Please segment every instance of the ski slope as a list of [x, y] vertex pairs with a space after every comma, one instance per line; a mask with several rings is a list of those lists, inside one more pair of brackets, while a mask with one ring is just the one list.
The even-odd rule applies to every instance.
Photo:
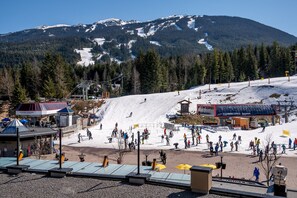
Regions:
[[[118, 139], [114, 137], [112, 143], [108, 143], [108, 139], [111, 135], [116, 123], [118, 123], [118, 129], [128, 132], [130, 142], [132, 133], [137, 137], [137, 131], [142, 132], [146, 127], [150, 133], [149, 138], [141, 146], [142, 149], [174, 149], [173, 143], [179, 143], [179, 148], [184, 149], [184, 141], [183, 136], [185, 132], [188, 138], [192, 143], [191, 132], [189, 129], [177, 125], [178, 131], [173, 131], [174, 135], [170, 140], [170, 146], [166, 146], [166, 141], [161, 142], [161, 136], [164, 132], [163, 126], [164, 122], [168, 122], [165, 114], [175, 114], [180, 108], [178, 102], [185, 99], [191, 101], [190, 108], [190, 112], [196, 113], [196, 104], [243, 104], [250, 103], [277, 104], [277, 100], [293, 100], [296, 105], [297, 99], [297, 76], [291, 76], [289, 82], [287, 77], [277, 78], [270, 79], [270, 84], [268, 84], [268, 79], [237, 83], [204, 85], [188, 90], [164, 93], [141, 95], [134, 95], [108, 99], [98, 112], [105, 113], [101, 122], [103, 127], [101, 131], [98, 125], [93, 126], [89, 129], [92, 133], [93, 139], [89, 141], [86, 135], [86, 129], [79, 132], [84, 136], [82, 142], [78, 144], [78, 133], [63, 139], [63, 145], [82, 147], [113, 148], [118, 148]], [[241, 153], [250, 154], [252, 151], [248, 149], [249, 142], [255, 137], [260, 138], [261, 142], [265, 142], [271, 135], [271, 140], [280, 145], [284, 144], [288, 147], [288, 137], [282, 135], [282, 130], [289, 130], [291, 135], [291, 139], [297, 138], [297, 121], [295, 115], [291, 115], [289, 119], [289, 123], [284, 123], [283, 118], [281, 124], [266, 127], [265, 131], [261, 132], [262, 128], [251, 130], [227, 130], [219, 131], [215, 133], [204, 130], [202, 130], [202, 137], [201, 144], [187, 149], [194, 151], [205, 151], [207, 147], [205, 135], [208, 134], [211, 142], [218, 143], [218, 136], [222, 135], [222, 141], [227, 141], [228, 145], [224, 149], [224, 151], [230, 152], [230, 148], [229, 144], [232, 140], [232, 137], [234, 133], [242, 137], [242, 142], [239, 146], [239, 151], [233, 153]], [[297, 152], [287, 148], [286, 156], [296, 156]], [[273, 94], [280, 94], [279, 98], [269, 97]], [[198, 97], [201, 90], [201, 98]], [[132, 111], [132, 117], [129, 116]], [[138, 127], [134, 128], [137, 123]]]

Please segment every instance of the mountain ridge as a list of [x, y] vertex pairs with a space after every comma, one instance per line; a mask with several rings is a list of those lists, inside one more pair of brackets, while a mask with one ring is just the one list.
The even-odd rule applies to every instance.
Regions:
[[[20, 44], [25, 45], [37, 51], [40, 50], [44, 53], [43, 49], [35, 49], [38, 45], [44, 46], [55, 51], [61, 52], [62, 50], [67, 51], [67, 56], [70, 53], [77, 53], [70, 55], [78, 60], [73, 61], [77, 63], [82, 56], [76, 51], [85, 48], [90, 48], [91, 58], [95, 61], [118, 60], [118, 62], [126, 61], [138, 55], [142, 51], [153, 48], [159, 52], [162, 56], [175, 55], [194, 53], [203, 53], [213, 49], [230, 50], [248, 45], [271, 44], [276, 41], [282, 45], [291, 45], [297, 43], [297, 37], [277, 29], [252, 20], [234, 16], [182, 15], [171, 15], [173, 16], [164, 17], [153, 20], [142, 22], [134, 20], [127, 21], [114, 18], [100, 20], [91, 24], [83, 24], [73, 25], [59, 24], [51, 26], [42, 26], [6, 34], [0, 34], [0, 54], [4, 48], [6, 52], [11, 50], [18, 51], [22, 51]], [[64, 39], [72, 43], [70, 48], [69, 43], [64, 43]], [[3, 64], [0, 56], [0, 66]], [[97, 40], [101, 40], [101, 44], [98, 44]]]

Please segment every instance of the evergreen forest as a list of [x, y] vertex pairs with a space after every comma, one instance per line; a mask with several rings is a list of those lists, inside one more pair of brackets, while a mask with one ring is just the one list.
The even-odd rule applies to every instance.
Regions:
[[192, 87], [211, 83], [213, 84], [254, 80], [263, 78], [278, 77], [284, 76], [286, 71], [291, 75], [296, 75], [296, 62], [297, 44], [292, 46], [285, 47], [275, 42], [271, 45], [267, 46], [263, 44], [258, 46], [251, 45], [230, 51], [223, 51], [215, 49], [207, 53], [199, 54], [176, 55], [163, 57], [154, 49], [149, 49], [144, 52], [140, 52], [135, 59], [124, 62], [120, 64], [110, 61], [102, 62], [86, 67], [76, 65], [64, 58], [62, 54], [48, 52], [44, 56], [36, 57], [31, 60], [28, 60], [14, 67], [3, 66], [0, 70], [0, 92], [2, 100], [9, 100], [15, 109], [20, 102], [38, 101], [42, 98], [49, 100], [60, 100], [69, 98], [71, 94], [81, 94], [78, 89], [75, 89], [78, 84], [84, 81], [92, 82], [92, 86], [88, 94], [100, 96], [103, 91], [109, 91], [112, 98], [120, 95], [143, 94], [156, 93], [187, 89]]

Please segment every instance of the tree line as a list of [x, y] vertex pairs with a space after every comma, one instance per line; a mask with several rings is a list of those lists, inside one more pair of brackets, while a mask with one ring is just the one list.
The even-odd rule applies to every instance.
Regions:
[[[60, 54], [48, 53], [40, 60], [28, 61], [16, 67], [3, 67], [0, 71], [0, 93], [2, 97], [10, 100], [14, 109], [19, 103], [31, 100], [38, 101], [42, 97], [49, 99], [62, 99], [68, 96], [78, 83], [86, 80], [94, 82], [89, 93], [99, 94], [105, 91], [109, 91], [112, 96], [122, 95], [155, 93], [186, 89], [195, 86], [202, 85], [208, 83], [217, 83], [238, 82], [263, 78], [284, 76], [286, 71], [291, 75], [296, 73], [296, 65], [295, 54], [297, 45], [286, 47], [280, 46], [276, 41], [272, 45], [268, 46], [264, 45], [256, 46], [251, 45], [230, 51], [224, 51], [216, 49], [211, 52], [200, 54], [177, 55], [173, 56], [162, 57], [153, 49], [144, 52], [140, 52], [135, 59], [118, 64], [109, 60], [104, 63], [97, 63], [88, 67], [77, 66], [67, 62]], [[114, 87], [115, 84], [120, 84], [120, 91]]]

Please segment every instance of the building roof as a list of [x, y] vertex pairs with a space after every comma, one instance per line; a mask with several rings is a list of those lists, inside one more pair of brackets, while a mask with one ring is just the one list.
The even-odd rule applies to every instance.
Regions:
[[228, 104], [230, 105], [222, 104], [218, 104], [216, 105], [215, 106], [215, 116], [257, 116], [272, 115], [276, 115], [276, 113], [272, 106], [271, 105], [251, 104]]
[[[32, 128], [27, 128], [27, 130], [25, 131], [20, 132], [19, 135], [21, 139], [26, 138], [30, 138], [38, 136], [46, 136], [53, 135], [57, 133], [57, 131], [51, 128], [43, 127], [36, 127]], [[16, 140], [14, 139], [18, 136], [17, 135], [16, 133], [6, 133], [0, 132], [0, 139], [3, 140]], [[4, 128], [3, 132], [5, 130]]]
[[67, 113], [70, 114], [75, 112], [68, 106], [58, 111], [58, 113]]
[[68, 106], [67, 103], [68, 102], [43, 102], [41, 103], [24, 103], [19, 105], [16, 111], [16, 115], [33, 117], [37, 117], [41, 116], [52, 115], [56, 114], [57, 112], [58, 111]]
[[220, 117], [224, 117], [243, 116], [269, 116], [276, 115], [276, 112], [272, 105], [254, 104], [197, 104], [197, 113], [201, 115], [211, 116]]
[[18, 119], [13, 119], [15, 120], [12, 120], [8, 126], [2, 131], [2, 134], [16, 134], [17, 129], [18, 127], [19, 133], [21, 133], [26, 132], [30, 130], [22, 124]]
[[178, 103], [183, 104], [188, 104], [193, 103], [191, 101], [187, 100], [184, 99], [184, 100], [178, 102]]

